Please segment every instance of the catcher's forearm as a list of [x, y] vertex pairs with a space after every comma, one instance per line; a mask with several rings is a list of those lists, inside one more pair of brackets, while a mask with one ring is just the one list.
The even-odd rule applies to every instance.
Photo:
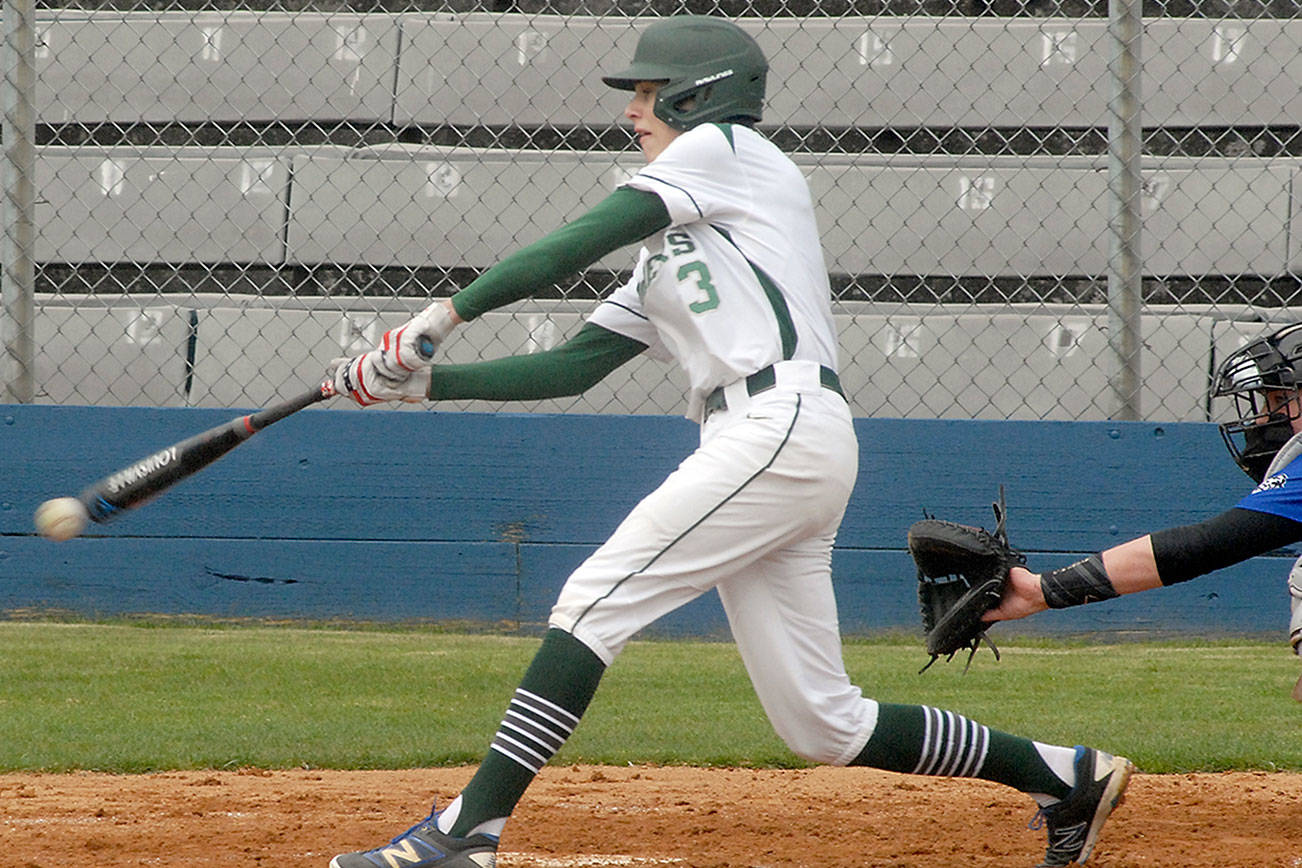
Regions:
[[1123, 595], [1160, 587], [1163, 583], [1154, 551], [1152, 537], [1145, 535], [1104, 551], [1101, 556], [1109, 578], [1119, 595]]
[[1110, 599], [1123, 595], [1161, 586], [1150, 537], [1144, 536], [1088, 557], [1060, 569], [1044, 573], [1040, 577], [1040, 587], [1047, 606], [1051, 608], [1062, 608]]
[[1119, 593], [1110, 580], [1101, 555], [1095, 554], [1062, 568], [1043, 573], [1040, 579], [1041, 590], [1048, 608], [1063, 608], [1118, 597]]
[[1282, 517], [1237, 507], [1199, 523], [1172, 528], [1134, 539], [1066, 567], [1041, 575], [1041, 589], [1048, 607], [1059, 608], [1087, 603], [1183, 582], [1302, 539], [1302, 524]]

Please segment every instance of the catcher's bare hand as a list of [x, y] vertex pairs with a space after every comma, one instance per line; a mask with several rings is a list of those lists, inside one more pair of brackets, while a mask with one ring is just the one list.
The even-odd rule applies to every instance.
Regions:
[[1041, 589], [1040, 576], [1023, 567], [1014, 566], [1009, 569], [1009, 578], [1004, 588], [1000, 604], [982, 615], [982, 621], [987, 623], [1004, 620], [1014, 620], [1034, 614], [1048, 608]]

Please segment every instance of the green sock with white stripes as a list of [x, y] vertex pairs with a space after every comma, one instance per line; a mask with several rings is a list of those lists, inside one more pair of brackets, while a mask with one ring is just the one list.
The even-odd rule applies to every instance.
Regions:
[[462, 792], [450, 834], [464, 837], [483, 822], [508, 818], [533, 778], [568, 738], [593, 697], [606, 666], [588, 647], [563, 630], [550, 629], [516, 692], [486, 756], [475, 775]]
[[1047, 795], [1055, 799], [1065, 798], [1071, 788], [1070, 784], [1057, 774], [1045, 759], [1045, 753], [1063, 753], [1063, 760], [1074, 754], [1074, 750], [1041, 745], [1029, 739], [994, 730], [958, 714], [927, 706], [880, 703], [877, 724], [862, 752], [849, 764], [911, 774], [978, 778], [1004, 784], [1026, 793]]

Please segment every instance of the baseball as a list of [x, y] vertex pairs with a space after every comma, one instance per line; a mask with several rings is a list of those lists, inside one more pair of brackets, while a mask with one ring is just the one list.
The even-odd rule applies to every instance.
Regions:
[[41, 504], [35, 512], [34, 521], [37, 530], [43, 537], [55, 541], [66, 541], [80, 534], [85, 528], [90, 517], [84, 505], [74, 497], [62, 497], [49, 500]]

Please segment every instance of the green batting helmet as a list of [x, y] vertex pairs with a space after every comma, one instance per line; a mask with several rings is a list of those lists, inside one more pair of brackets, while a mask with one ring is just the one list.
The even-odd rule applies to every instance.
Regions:
[[653, 111], [656, 116], [674, 129], [684, 131], [702, 123], [730, 121], [752, 124], [761, 119], [768, 65], [763, 53], [752, 37], [731, 22], [716, 17], [683, 15], [664, 18], [648, 26], [639, 38], [632, 64], [625, 70], [602, 78], [603, 82], [616, 89], [632, 91], [640, 81], [662, 82]]

